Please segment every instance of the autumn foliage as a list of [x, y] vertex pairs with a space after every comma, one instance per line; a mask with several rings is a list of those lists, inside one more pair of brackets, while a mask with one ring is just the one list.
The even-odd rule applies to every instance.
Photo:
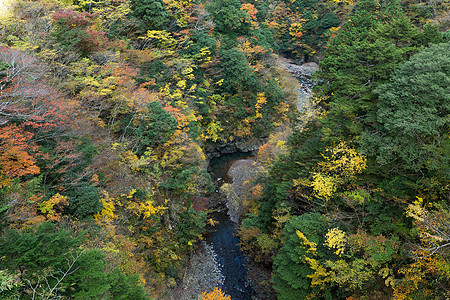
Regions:
[[[259, 146], [251, 177], [244, 181], [238, 197], [230, 184], [221, 187], [243, 215], [238, 233], [242, 248], [253, 262], [270, 271], [258, 287], [279, 299], [449, 299], [448, 167], [448, 42], [446, 1], [414, 1], [336, 0], [332, 1], [160, 0], [49, 0], [45, 1], [13, 1], [11, 15], [0, 24], [0, 261], [1, 297], [7, 299], [27, 298], [126, 299], [173, 298], [208, 223], [213, 225], [210, 196], [217, 187], [208, 172], [209, 159], [222, 149]], [[317, 62], [321, 69], [306, 83], [314, 88], [310, 98], [299, 101], [298, 79], [281, 69], [278, 53], [299, 62]], [[202, 299], [232, 299], [217, 287], [198, 296]]]
[[57, 43], [61, 44], [63, 50], [66, 51], [75, 49], [79, 51], [84, 55], [93, 51], [98, 50], [102, 47], [104, 47], [108, 40], [107, 39], [104, 32], [98, 31], [92, 27], [94, 16], [87, 12], [79, 13], [69, 9], [67, 10], [57, 11], [51, 16], [55, 23], [55, 28], [52, 34]]
[[24, 131], [14, 124], [0, 127], [0, 162], [2, 175], [8, 178], [20, 177], [27, 175], [40, 174], [40, 169], [36, 164], [36, 160], [30, 154], [36, 151], [37, 147], [32, 140], [33, 134], [29, 132]]
[[231, 300], [231, 297], [224, 294], [220, 288], [216, 287], [215, 287], [212, 292], [206, 293], [208, 292], [203, 292], [201, 298], [201, 300]]

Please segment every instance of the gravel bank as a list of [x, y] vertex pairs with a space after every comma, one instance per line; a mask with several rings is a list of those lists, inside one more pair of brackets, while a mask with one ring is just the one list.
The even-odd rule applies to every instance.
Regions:
[[212, 246], [207, 244], [205, 241], [201, 241], [196, 252], [190, 260], [188, 265], [184, 273], [181, 286], [171, 292], [170, 299], [177, 300], [198, 300], [200, 295], [204, 292], [211, 292], [216, 287], [220, 286], [223, 282], [224, 279], [221, 273], [220, 266], [217, 260], [217, 256]]

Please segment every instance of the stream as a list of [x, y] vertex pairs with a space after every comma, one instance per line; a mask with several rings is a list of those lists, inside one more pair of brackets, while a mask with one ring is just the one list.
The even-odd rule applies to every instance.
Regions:
[[[215, 195], [219, 198], [220, 204], [220, 208], [212, 214], [212, 218], [219, 222], [215, 226], [208, 228], [206, 236], [206, 242], [211, 245], [216, 255], [216, 258], [223, 278], [223, 282], [221, 288], [224, 293], [230, 296], [234, 300], [251, 300], [254, 292], [249, 282], [247, 270], [245, 264], [245, 255], [240, 251], [239, 238], [234, 235], [236, 228], [238, 224], [231, 221], [228, 215], [226, 205], [226, 197], [217, 190]], [[217, 158], [213, 158], [210, 163], [210, 168], [213, 174], [214, 180], [218, 182], [218, 189], [224, 183], [231, 183], [232, 181], [227, 174], [229, 169], [234, 162], [238, 160], [251, 157], [251, 153], [235, 153], [233, 154], [227, 154]]]
[[[242, 186], [242, 180], [257, 175], [251, 173], [251, 164], [255, 157], [254, 153], [240, 153], [224, 154], [219, 157], [210, 159], [209, 171], [216, 184], [216, 191], [208, 197], [210, 208], [214, 211], [208, 216], [218, 222], [213, 226], [209, 226], [205, 235], [205, 239], [199, 243], [197, 250], [190, 260], [181, 279], [181, 283], [178, 288], [173, 291], [169, 297], [172, 300], [197, 300], [201, 293], [210, 291], [217, 286], [227, 295], [231, 296], [231, 300], [251, 300], [255, 299], [268, 300], [276, 299], [275, 293], [270, 284], [271, 273], [255, 264], [248, 263], [244, 254], [240, 249], [239, 238], [234, 235], [238, 226], [237, 222], [241, 212], [235, 203], [231, 204], [224, 193], [220, 192], [221, 186], [225, 183], [232, 183], [232, 179], [228, 175], [231, 167], [236, 186]], [[297, 85], [294, 89], [296, 96], [294, 105], [300, 113], [305, 124], [315, 115], [314, 107], [309, 100], [314, 84], [311, 79], [312, 74], [318, 70], [318, 65], [314, 63], [295, 65], [286, 60], [281, 60], [277, 65], [291, 74], [291, 80]], [[249, 269], [252, 280], [254, 286], [250, 285], [249, 274]], [[230, 206], [230, 214], [226, 208]]]
[[[230, 169], [235, 162], [244, 163], [245, 158], [246, 159], [255, 157], [250, 153], [236, 153], [223, 155], [210, 161], [210, 171], [213, 176], [213, 180], [217, 181], [217, 189], [215, 194], [211, 199], [219, 204], [215, 210], [211, 217], [220, 223], [207, 229], [206, 242], [212, 249], [216, 256], [215, 258], [222, 276], [221, 289], [234, 300], [258, 299], [261, 294], [254, 290], [251, 285], [248, 277], [248, 273], [245, 255], [240, 251], [239, 240], [234, 234], [237, 228], [237, 217], [232, 213], [228, 213], [227, 206], [231, 208], [234, 205], [227, 205], [227, 197], [218, 191], [224, 183], [232, 183], [232, 179], [228, 176]], [[297, 86], [295, 90], [297, 97], [295, 105], [298, 111], [304, 115], [308, 114], [311, 91], [314, 85], [311, 79], [313, 73], [318, 70], [318, 65], [314, 63], [305, 64], [301, 66], [289, 63], [284, 63], [282, 67], [290, 73], [297, 82]], [[233, 178], [237, 179], [245, 169], [241, 168], [238, 174], [234, 173]]]

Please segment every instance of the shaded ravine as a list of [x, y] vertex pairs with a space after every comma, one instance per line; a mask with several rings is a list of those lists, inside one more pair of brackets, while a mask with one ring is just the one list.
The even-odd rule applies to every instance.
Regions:
[[[233, 235], [239, 224], [230, 221], [230, 217], [227, 213], [227, 201], [226, 196], [220, 193], [220, 186], [224, 183], [232, 183], [232, 179], [228, 175], [231, 166], [237, 161], [252, 157], [251, 153], [235, 153], [233, 154], [226, 154], [211, 160], [209, 166], [214, 179], [217, 184], [217, 189], [211, 200], [218, 204], [212, 217], [219, 222], [216, 226], [209, 228], [206, 237], [206, 241], [213, 249], [223, 277], [222, 290], [234, 300], [257, 299], [257, 291], [253, 290], [249, 280], [245, 256], [240, 249], [238, 237]], [[296, 65], [285, 62], [282, 67], [290, 73], [297, 82], [298, 86], [294, 89], [297, 95], [296, 107], [299, 112], [307, 119], [315, 114], [314, 109], [310, 101], [309, 102], [314, 83], [311, 79], [313, 73], [318, 70], [318, 65], [313, 63], [301, 65]]]
[[210, 169], [214, 178], [217, 182], [217, 189], [213, 201], [217, 203], [215, 211], [211, 217], [219, 222], [215, 226], [208, 228], [206, 236], [206, 241], [214, 250], [219, 267], [223, 276], [222, 290], [234, 300], [251, 300], [254, 292], [250, 284], [246, 267], [246, 259], [239, 246], [239, 238], [234, 235], [238, 225], [231, 221], [227, 213], [226, 202], [226, 196], [221, 194], [219, 190], [223, 183], [231, 183], [231, 179], [227, 175], [229, 169], [233, 163], [238, 160], [250, 157], [252, 153], [236, 153], [232, 154], [227, 154], [217, 158], [213, 158], [210, 163]]
[[[233, 300], [262, 299], [275, 299], [274, 291], [269, 288], [261, 288], [270, 283], [270, 273], [266, 274], [259, 266], [247, 261], [239, 246], [239, 240], [234, 234], [238, 224], [229, 220], [227, 204], [230, 200], [219, 190], [224, 183], [231, 183], [232, 179], [227, 176], [232, 165], [236, 172], [242, 172], [242, 168], [234, 168], [233, 163], [239, 161], [236, 166], [254, 156], [251, 152], [241, 153], [223, 154], [245, 149], [257, 151], [259, 142], [252, 142], [247, 145], [224, 145], [217, 149], [210, 149], [212, 155], [209, 164], [209, 172], [216, 184], [216, 192], [208, 197], [210, 208], [214, 212], [208, 216], [219, 222], [214, 227], [209, 226], [204, 240], [199, 243], [196, 252], [187, 263], [184, 274], [180, 279], [180, 284], [168, 295], [168, 299], [175, 300], [197, 300], [201, 292], [210, 292], [218, 285], [226, 294], [231, 296]], [[311, 74], [318, 70], [318, 66], [313, 64], [295, 65], [286, 60], [280, 60], [278, 67], [290, 73], [291, 79], [295, 83], [293, 89], [296, 95], [294, 104], [300, 113], [305, 124], [315, 115], [314, 106], [310, 101], [311, 90], [314, 84], [311, 79]], [[250, 284], [249, 273], [253, 284], [253, 289]]]

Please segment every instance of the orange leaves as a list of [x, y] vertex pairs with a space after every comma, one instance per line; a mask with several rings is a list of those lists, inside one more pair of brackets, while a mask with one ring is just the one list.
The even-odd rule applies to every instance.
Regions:
[[14, 195], [17, 199], [13, 201], [11, 207], [8, 211], [7, 219], [11, 227], [16, 228], [23, 228], [32, 227], [41, 223], [45, 221], [45, 217], [37, 214], [38, 204], [42, 199], [43, 195], [33, 195], [26, 197], [23, 195]]
[[208, 293], [207, 292], [203, 292], [202, 295], [201, 300], [231, 300], [231, 296], [229, 296], [225, 295], [219, 287], [215, 287], [213, 291]]
[[170, 113], [172, 116], [176, 118], [178, 124], [177, 127], [180, 130], [184, 129], [189, 123], [186, 117], [181, 111], [181, 110], [170, 105], [163, 107], [163, 109]]
[[3, 152], [3, 149], [0, 153], [1, 154], [0, 161], [6, 175], [13, 177], [20, 177], [26, 175], [39, 174], [40, 170], [38, 166], [36, 166], [33, 158], [27, 152], [22, 149], [18, 147], [12, 147]]
[[39, 174], [40, 170], [38, 166], [35, 165], [35, 159], [27, 151], [34, 152], [37, 148], [31, 140], [33, 134], [23, 130], [16, 125], [14, 124], [0, 128], [0, 164], [3, 175], [9, 177], [9, 178], [20, 177], [27, 175]]
[[289, 22], [294, 18], [294, 14], [291, 9], [287, 6], [285, 2], [280, 2], [273, 10], [270, 15], [269, 19], [267, 20], [268, 26], [277, 30], [273, 33], [276, 37], [280, 37], [288, 30], [289, 26]]
[[259, 199], [260, 198], [262, 197], [263, 193], [263, 188], [261, 184], [257, 184], [257, 185], [252, 187], [251, 190], [252, 196]]
[[250, 16], [253, 19], [251, 20], [257, 21], [257, 16], [256, 18], [257, 10], [253, 4], [249, 3], [245, 3], [241, 5], [241, 10], [243, 10], [247, 12]]
[[[303, 28], [303, 24], [301, 23], [292, 23], [290, 26], [289, 30], [289, 34], [294, 38], [300, 38], [303, 34], [302, 32]], [[304, 21], [303, 19], [302, 21]]]
[[145, 86], [155, 84], [151, 82], [150, 82], [146, 84], [143, 84], [138, 88], [134, 90], [133, 91], [129, 96], [130, 98], [129, 103], [131, 103], [136, 111], [140, 112], [146, 109], [148, 103], [152, 102], [153, 101], [159, 101], [159, 94], [154, 92], [150, 92]]
[[130, 86], [134, 86], [134, 81], [132, 78], [137, 75], [137, 69], [134, 68], [127, 64], [123, 63], [118, 63], [120, 64], [115, 64], [111, 65], [109, 64], [103, 68], [108, 69], [112, 67], [112, 70], [110, 71], [114, 77], [114, 81], [116, 85], [120, 85], [125, 87]]
[[259, 148], [257, 156], [258, 162], [263, 163], [261, 164], [267, 165], [271, 164], [274, 160], [273, 151], [274, 145], [269, 143], [266, 143]]
[[287, 149], [286, 142], [288, 138], [292, 133], [290, 129], [286, 129], [286, 130], [271, 134], [267, 143], [261, 146], [258, 151], [257, 158], [257, 162], [265, 166], [270, 166], [280, 154], [287, 154]]

